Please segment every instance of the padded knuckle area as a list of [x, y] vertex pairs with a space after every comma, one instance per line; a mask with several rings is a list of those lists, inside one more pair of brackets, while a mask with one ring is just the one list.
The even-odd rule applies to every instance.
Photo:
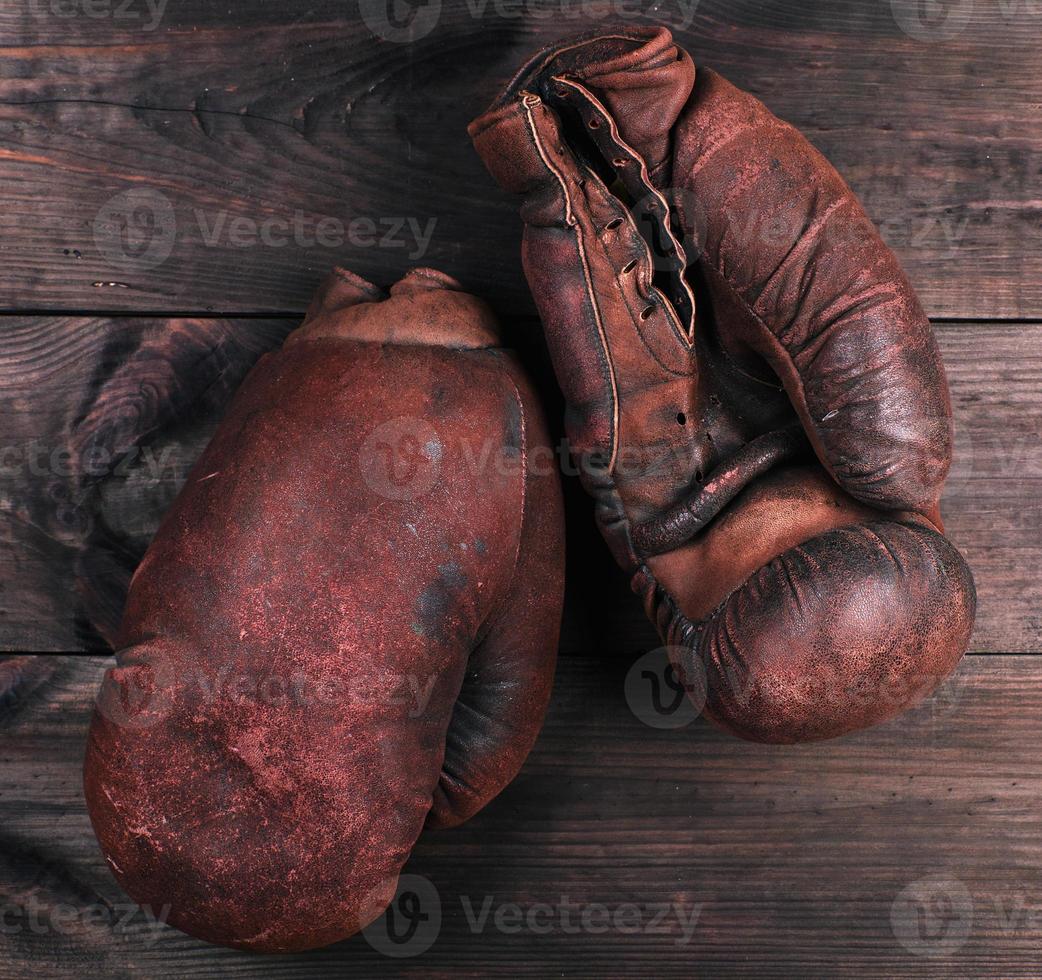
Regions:
[[[923, 509], [938, 498], [951, 461], [952, 421], [945, 394], [946, 384], [927, 325], [898, 345], [889, 326], [877, 325], [854, 332], [833, 328], [827, 341], [812, 359], [796, 358], [796, 364], [803, 377], [808, 407], [833, 470], [844, 489], [866, 502], [892, 508]], [[918, 398], [909, 398], [911, 390], [920, 393]]]
[[761, 568], [730, 597], [705, 628], [699, 645], [710, 682], [706, 714], [723, 728], [754, 741], [793, 742], [832, 737], [882, 721], [924, 698], [951, 672], [968, 644], [975, 608], [975, 592], [969, 571], [957, 550], [941, 534], [916, 524], [882, 521], [830, 531], [788, 550]]
[[[394, 881], [420, 827], [423, 810], [397, 822], [388, 807], [388, 818], [371, 831], [382, 838], [382, 858], [376, 862], [350, 800], [337, 799], [334, 786], [267, 764], [264, 759], [221, 744], [219, 732], [211, 730], [193, 740], [185, 739], [182, 721], [128, 736], [96, 721], [88, 753], [85, 788], [95, 830], [113, 873], [137, 903], [168, 912], [169, 924], [209, 942], [262, 952], [277, 952], [325, 945], [364, 925], [380, 911], [379, 898]], [[105, 753], [96, 749], [103, 738]]]

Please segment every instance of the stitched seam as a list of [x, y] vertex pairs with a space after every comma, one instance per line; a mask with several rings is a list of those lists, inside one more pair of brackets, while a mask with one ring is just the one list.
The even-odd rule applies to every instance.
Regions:
[[517, 534], [512, 568], [502, 599], [493, 612], [489, 614], [477, 635], [468, 657], [473, 656], [485, 642], [489, 633], [501, 619], [508, 604], [512, 600], [514, 587], [520, 565], [527, 507], [527, 482], [529, 474], [527, 436], [527, 421], [523, 400], [515, 379], [507, 374], [519, 412], [520, 422], [521, 481], [520, 488], [519, 518], [517, 522]]
[[584, 244], [582, 228], [575, 220], [571, 200], [566, 183], [562, 175], [549, 159], [542, 145], [535, 125], [531, 106], [526, 101], [524, 105], [528, 126], [535, 146], [544, 164], [557, 181], [561, 189], [566, 205], [565, 216], [566, 224], [575, 229], [577, 249], [583, 269], [586, 292], [592, 309], [608, 372], [611, 389], [612, 411], [611, 454], [607, 469], [609, 476], [613, 472], [617, 457], [618, 443], [619, 408], [617, 385], [614, 366], [604, 330], [601, 314], [593, 291], [592, 280]]
[[463, 347], [439, 343], [425, 343], [421, 341], [409, 341], [398, 339], [392, 341], [358, 338], [346, 336], [321, 335], [314, 337], [303, 337], [294, 341], [293, 348], [304, 348], [310, 345], [329, 345], [352, 344], [375, 346], [383, 348], [403, 347], [433, 349], [442, 349], [458, 353], [465, 354], [473, 352], [503, 350], [502, 344], [493, 344], [477, 347]]
[[[585, 35], [570, 44], [544, 48], [533, 56], [531, 60], [522, 67], [510, 82], [501, 98], [508, 98], [516, 91], [522, 91], [526, 85], [533, 81], [537, 81], [550, 66], [564, 54], [591, 44], [599, 40], [614, 40], [633, 41], [637, 39], [620, 34], [611, 34], [591, 36]], [[608, 65], [612, 61], [617, 59], [609, 59]]]
[[[684, 249], [671, 228], [668, 202], [658, 189], [652, 184], [646, 162], [621, 136], [614, 118], [592, 92], [584, 86], [561, 76], [554, 79], [581, 92], [586, 99], [608, 120], [610, 137], [640, 165], [639, 179], [645, 190], [659, 202], [664, 211], [662, 229], [675, 248], [678, 259], [676, 276], [690, 303], [692, 314], [689, 324], [685, 327], [681, 322], [672, 303], [652, 281], [653, 275], [648, 276], [649, 290], [660, 297], [662, 308], [676, 337], [690, 351], [694, 344], [696, 303], [694, 294], [686, 278], [687, 263]], [[636, 238], [642, 245], [649, 269], [653, 269], [654, 265], [649, 246], [634, 226], [633, 231]], [[627, 213], [626, 220], [629, 225], [634, 225], [632, 214]], [[643, 345], [648, 346], [641, 334]]]
[[511, 384], [519, 413], [520, 422], [521, 484], [520, 491], [521, 495], [519, 525], [513, 567], [510, 580], [512, 586], [516, 577], [520, 561], [527, 506], [528, 457], [527, 434], [527, 420], [522, 397], [515, 381], [511, 378]]

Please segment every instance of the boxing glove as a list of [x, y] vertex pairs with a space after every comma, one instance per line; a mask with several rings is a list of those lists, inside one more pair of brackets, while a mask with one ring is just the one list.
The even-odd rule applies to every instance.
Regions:
[[976, 606], [972, 578], [960, 554], [943, 535], [938, 503], [951, 456], [951, 412], [946, 380], [929, 324], [896, 260], [841, 177], [797, 131], [708, 68], [697, 68], [665, 29], [625, 28], [564, 40], [533, 57], [470, 131], [476, 149], [499, 184], [522, 197], [523, 263], [567, 405], [566, 433], [604, 536], [669, 648], [675, 668], [719, 727], [752, 740], [790, 742], [831, 737], [878, 722], [922, 698], [951, 671], [968, 644]]
[[419, 268], [386, 293], [340, 270], [322, 289], [302, 326], [255, 365], [163, 521], [132, 581], [118, 640], [117, 665], [106, 673], [91, 724], [85, 762], [85, 793], [93, 828], [117, 880], [137, 902], [167, 911], [169, 924], [207, 941], [258, 951], [300, 950], [342, 940], [374, 918], [393, 897], [399, 871], [423, 826], [450, 827], [472, 816], [514, 777], [533, 744], [547, 705], [555, 663], [563, 585], [563, 524], [559, 487], [539, 406], [514, 357], [500, 346], [490, 308], [438, 272]]

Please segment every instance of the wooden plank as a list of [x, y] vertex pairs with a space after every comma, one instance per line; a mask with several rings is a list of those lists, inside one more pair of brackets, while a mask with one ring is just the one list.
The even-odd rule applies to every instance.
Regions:
[[[0, 447], [0, 495], [5, 533], [0, 550], [0, 650], [98, 650], [118, 620], [126, 585], [160, 518], [210, 434], [230, 393], [258, 354], [279, 342], [294, 320], [174, 321], [139, 319], [6, 318], [1, 324]], [[937, 331], [951, 381], [957, 429], [956, 460], [942, 506], [949, 533], [974, 570], [979, 596], [978, 621], [970, 649], [980, 652], [1042, 652], [1042, 583], [1034, 572], [1042, 563], [1042, 408], [1042, 324], [938, 324]], [[566, 479], [568, 588], [562, 650], [568, 654], [602, 650], [634, 654], [658, 645], [655, 636], [594, 528], [589, 501], [574, 479]], [[547, 399], [547, 410], [559, 438], [560, 398], [537, 342], [538, 324], [519, 320], [509, 328]], [[91, 445], [101, 446], [110, 461], [94, 476], [80, 468], [64, 474], [61, 453], [82, 454]]]
[[646, 728], [628, 708], [623, 690], [629, 659], [587, 655], [562, 662], [546, 727], [521, 775], [496, 801], [463, 828], [422, 837], [406, 870], [430, 880], [439, 898], [443, 922], [432, 946], [416, 957], [393, 960], [374, 951], [362, 936], [318, 953], [269, 959], [211, 948], [153, 923], [128, 909], [95, 846], [81, 797], [80, 770], [91, 699], [105, 662], [99, 658], [53, 658], [51, 679], [16, 710], [1, 716], [0, 905], [5, 911], [0, 979], [45, 974], [54, 977], [224, 977], [387, 976], [838, 977], [1037, 977], [1042, 931], [1042, 852], [1036, 826], [1042, 799], [1042, 661], [1028, 657], [970, 657], [939, 696], [899, 720], [839, 741], [793, 747], [758, 746], [720, 735], [701, 720], [675, 731]]
[[327, 268], [339, 261], [383, 283], [418, 263], [440, 266], [508, 312], [532, 309], [519, 268], [517, 204], [493, 186], [470, 147], [464, 128], [534, 48], [564, 33], [616, 20], [671, 23], [699, 62], [716, 68], [803, 129], [848, 178], [897, 250], [932, 316], [994, 319], [1042, 316], [1042, 241], [1037, 179], [1042, 166], [1042, 106], [1036, 92], [1042, 57], [1036, 38], [1042, 17], [1027, 0], [926, 6], [912, 0], [865, 4], [857, 0], [663, 0], [645, 9], [625, 3], [585, 4], [570, 0], [439, 0], [411, 14], [414, 41], [400, 44], [387, 0], [276, 5], [257, 0], [222, 6], [200, 0], [28, 0], [0, 11], [0, 309], [300, 313]]
[[938, 325], [937, 332], [951, 386], [956, 428], [955, 459], [941, 506], [948, 534], [965, 555], [975, 577], [978, 594], [978, 614], [971, 650], [1014, 652], [1042, 651], [1042, 589], [1037, 572], [1042, 560], [1042, 324]]
[[10, 317], [0, 321], [0, 552], [0, 650], [98, 649], [102, 636], [118, 621], [129, 576], [229, 398], [259, 354], [278, 343], [293, 324], [278, 320], [201, 320], [24, 318]]

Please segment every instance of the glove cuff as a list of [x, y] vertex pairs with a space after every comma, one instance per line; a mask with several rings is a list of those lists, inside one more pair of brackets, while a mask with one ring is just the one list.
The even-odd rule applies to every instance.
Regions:
[[561, 77], [576, 80], [595, 93], [619, 125], [620, 137], [644, 159], [653, 174], [662, 168], [671, 153], [671, 131], [693, 90], [696, 69], [689, 55], [676, 45], [666, 28], [616, 26], [565, 38], [534, 55], [519, 71], [486, 114], [472, 124], [470, 132], [474, 138], [504, 109], [530, 93], [552, 102], [552, 84]]
[[434, 269], [414, 268], [387, 292], [344, 268], [336, 267], [321, 287], [309, 309], [304, 322], [285, 342], [285, 348], [306, 340], [337, 339], [389, 344], [439, 346], [460, 350], [479, 349], [500, 346], [501, 341], [497, 322], [491, 308], [483, 301], [465, 292], [455, 279]]

